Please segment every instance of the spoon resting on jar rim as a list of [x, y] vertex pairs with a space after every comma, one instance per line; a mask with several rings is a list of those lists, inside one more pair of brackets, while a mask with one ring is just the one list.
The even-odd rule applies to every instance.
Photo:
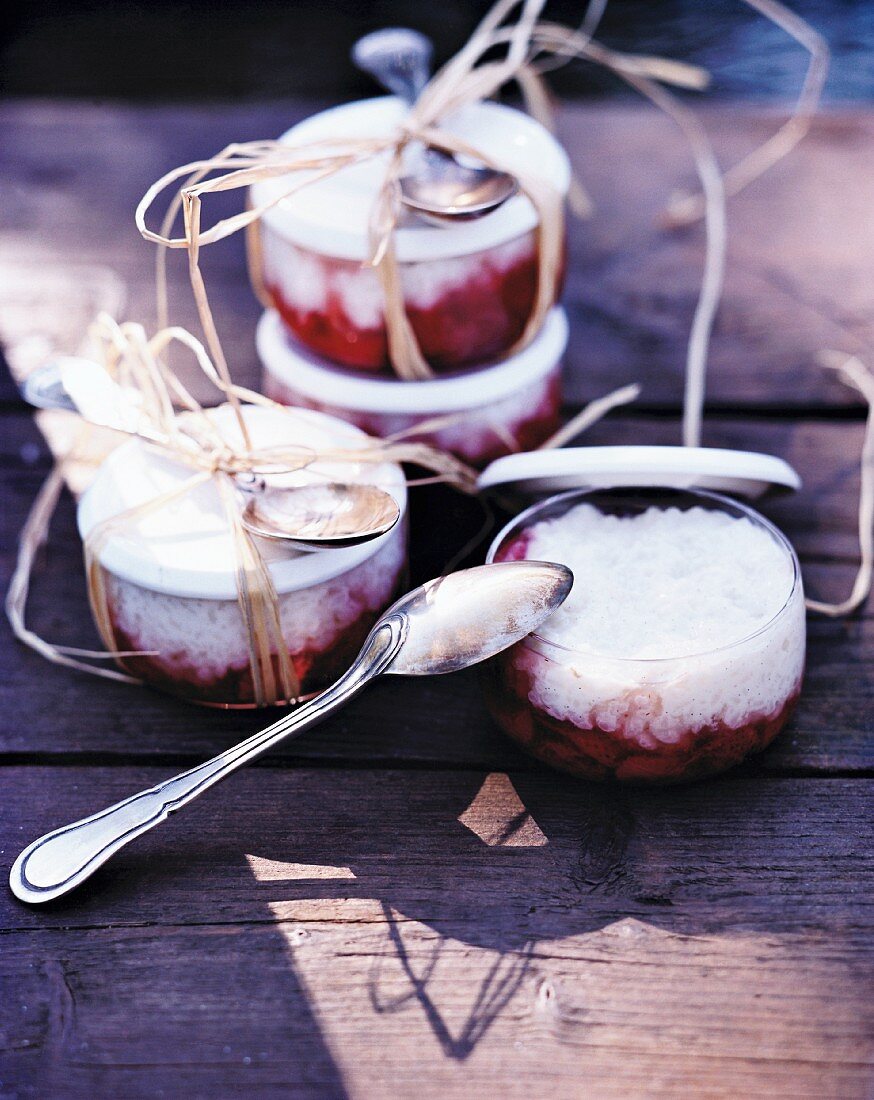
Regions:
[[[270, 465], [233, 477], [242, 499], [241, 524], [253, 535], [279, 541], [304, 552], [346, 548], [377, 539], [391, 530], [400, 518], [400, 508], [392, 495], [374, 484], [350, 482], [313, 482], [294, 486], [270, 485], [269, 477], [290, 471]], [[142, 424], [131, 404], [131, 395], [98, 364], [87, 359], [73, 356], [55, 359], [28, 375], [22, 386], [22, 397], [35, 408], [68, 410], [97, 426], [133, 435], [160, 446], [168, 446], [170, 438]]]
[[548, 562], [520, 561], [481, 566], [437, 578], [413, 590], [390, 607], [375, 625], [353, 665], [333, 686], [271, 725], [209, 761], [82, 820], [53, 831], [28, 846], [15, 861], [10, 873], [10, 888], [18, 899], [35, 905], [62, 896], [79, 885], [126, 844], [157, 825], [219, 781], [284, 740], [296, 736], [342, 706], [381, 673], [414, 676], [447, 674], [492, 657], [537, 629], [562, 603], [572, 589], [573, 575], [565, 566]]

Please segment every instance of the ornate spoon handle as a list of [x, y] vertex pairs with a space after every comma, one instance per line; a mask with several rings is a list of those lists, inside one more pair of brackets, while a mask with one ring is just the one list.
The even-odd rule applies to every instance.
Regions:
[[372, 633], [352, 667], [326, 691], [263, 730], [204, 763], [77, 822], [62, 827], [33, 842], [19, 856], [10, 871], [10, 887], [17, 898], [30, 903], [41, 903], [62, 896], [83, 882], [122, 847], [160, 823], [215, 784], [283, 740], [300, 734], [340, 707], [389, 666], [404, 640], [406, 620], [402, 614], [384, 620]]

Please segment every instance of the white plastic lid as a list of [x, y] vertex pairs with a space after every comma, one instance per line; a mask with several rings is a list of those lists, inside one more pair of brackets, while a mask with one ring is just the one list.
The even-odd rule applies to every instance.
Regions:
[[647, 488], [706, 489], [756, 499], [772, 490], [798, 490], [801, 485], [800, 476], [783, 460], [773, 455], [728, 449], [641, 445], [561, 448], [513, 454], [493, 461], [477, 479], [480, 491], [503, 487], [538, 496], [573, 489]]
[[[237, 599], [234, 547], [216, 485], [209, 481], [109, 538], [99, 555], [102, 566], [123, 579], [150, 590], [179, 597]], [[193, 476], [192, 469], [169, 458], [142, 441], [134, 439], [112, 451], [79, 503], [78, 526], [83, 539], [99, 522], [178, 487]], [[296, 444], [307, 447], [358, 446], [367, 438], [359, 429], [335, 418], [307, 410], [285, 410], [248, 406], [243, 411], [256, 447]], [[342, 574], [374, 554], [392, 536], [392, 532], [361, 546], [314, 553], [294, 551], [275, 541], [258, 539], [259, 548], [280, 594], [317, 584]], [[403, 514], [406, 504], [406, 484], [400, 467], [395, 464], [346, 463], [317, 463], [309, 469], [270, 479], [275, 484], [301, 484], [316, 480], [360, 480], [379, 484], [394, 496]], [[229, 405], [209, 411], [230, 443], [240, 443], [239, 429]]]
[[412, 382], [339, 369], [291, 340], [275, 310], [265, 312], [257, 325], [256, 343], [259, 355], [267, 372], [300, 395], [334, 407], [371, 413], [437, 415], [468, 410], [497, 402], [547, 375], [558, 363], [566, 348], [568, 337], [568, 321], [563, 309], [555, 308], [549, 314], [539, 335], [518, 354], [494, 364], [452, 375]]
[[[346, 168], [326, 178], [301, 188], [264, 214], [265, 225], [302, 248], [336, 258], [364, 261], [369, 256], [368, 225], [372, 208], [385, 176], [389, 160], [388, 153]], [[564, 150], [546, 129], [524, 113], [494, 102], [471, 104], [443, 120], [442, 127], [512, 170], [534, 173], [565, 195], [570, 184], [570, 166]], [[395, 247], [399, 261], [410, 262], [466, 255], [500, 245], [536, 228], [538, 217], [528, 197], [518, 194], [486, 217], [449, 227], [437, 227], [417, 220], [396, 230]], [[316, 114], [287, 131], [280, 140], [289, 146], [328, 141], [333, 138], [354, 139], [389, 136], [404, 117], [407, 109], [397, 97], [383, 97], [354, 102]], [[260, 206], [314, 173], [297, 172], [290, 176], [261, 181], [251, 186], [251, 203]]]

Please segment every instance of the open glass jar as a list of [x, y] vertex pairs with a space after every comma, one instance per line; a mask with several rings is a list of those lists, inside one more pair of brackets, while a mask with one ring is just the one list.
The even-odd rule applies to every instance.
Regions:
[[501, 728], [528, 751], [553, 766], [585, 778], [646, 783], [671, 783], [713, 775], [767, 746], [787, 722], [801, 688], [805, 650], [805, 609], [798, 559], [786, 538], [756, 511], [723, 495], [684, 488], [575, 490], [542, 501], [521, 514], [499, 533], [488, 552], [488, 562], [526, 558], [562, 561], [575, 571], [575, 592], [540, 631], [489, 662], [482, 672], [487, 705]]
[[[235, 572], [237, 556], [222, 499], [214, 481], [209, 481], [115, 529], [99, 546], [97, 561], [116, 650], [138, 651], [118, 661], [125, 670], [157, 687], [196, 702], [226, 707], [247, 707], [257, 705], [250, 658], [250, 635], [241, 609]], [[358, 546], [307, 553], [288, 548], [288, 543], [259, 538], [255, 540], [274, 584], [282, 633], [299, 685], [298, 700], [311, 696], [332, 683], [352, 662], [372, 625], [402, 589], [406, 568], [406, 482], [397, 464], [322, 460], [297, 473], [270, 477], [272, 483], [295, 485], [319, 480], [372, 482], [391, 492], [401, 509], [402, 520], [382, 537]], [[193, 470], [139, 440], [132, 440], [113, 451], [80, 501], [77, 523], [84, 540], [106, 519], [180, 489]], [[366, 437], [357, 428], [315, 412], [245, 406], [244, 414], [254, 447], [360, 448]], [[228, 441], [239, 443], [239, 430], [227, 405], [209, 413]]]
[[[334, 363], [372, 373], [389, 371], [381, 285], [374, 270], [366, 264], [372, 252], [368, 223], [388, 166], [388, 155], [373, 157], [296, 190], [264, 213], [251, 267], [290, 332], [304, 345]], [[440, 228], [413, 218], [397, 227], [394, 238], [406, 311], [424, 357], [437, 373], [500, 358], [518, 341], [532, 312], [539, 275], [536, 209], [527, 197], [519, 193], [486, 217]], [[534, 172], [561, 197], [567, 193], [571, 173], [564, 150], [540, 124], [519, 111], [490, 102], [471, 104], [442, 122], [444, 128], [511, 170]], [[407, 108], [394, 96], [353, 102], [318, 114], [291, 128], [280, 140], [289, 145], [389, 136], [403, 120]], [[280, 177], [253, 185], [251, 196], [253, 206], [279, 198], [289, 185]]]
[[550, 313], [539, 335], [523, 350], [504, 361], [473, 370], [413, 383], [391, 378], [354, 375], [312, 355], [289, 338], [275, 312], [266, 312], [258, 325], [257, 346], [264, 370], [263, 392], [282, 404], [315, 409], [351, 422], [373, 436], [385, 438], [399, 432], [408, 432], [426, 421], [436, 425], [419, 438], [479, 467], [501, 456], [538, 447], [559, 428], [561, 407], [561, 361], [567, 345], [568, 325], [564, 311], [557, 307]]

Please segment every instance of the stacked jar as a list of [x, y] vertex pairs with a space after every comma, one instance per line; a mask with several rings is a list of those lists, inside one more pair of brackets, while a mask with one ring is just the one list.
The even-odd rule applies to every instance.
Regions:
[[[373, 156], [288, 193], [288, 178], [261, 181], [252, 188], [251, 204], [269, 206], [261, 221], [250, 266], [272, 306], [259, 324], [258, 344], [267, 395], [283, 403], [329, 412], [383, 438], [430, 422], [416, 438], [432, 443], [479, 467], [508, 452], [537, 448], [560, 426], [560, 362], [567, 342], [567, 323], [561, 308], [554, 306], [535, 337], [524, 346], [520, 343], [535, 309], [540, 273], [538, 212], [528, 197], [520, 192], [483, 218], [438, 226], [406, 214], [393, 235], [405, 315], [433, 377], [415, 382], [398, 378], [389, 359], [382, 283], [369, 261], [371, 255], [370, 218], [388, 167], [388, 153]], [[495, 103], [475, 103], [441, 122], [444, 129], [502, 166], [552, 189], [562, 199], [567, 192], [571, 175], [565, 152], [542, 126], [523, 113]], [[317, 114], [289, 130], [280, 140], [290, 146], [390, 136], [402, 121], [406, 107], [393, 96], [357, 102]]]

